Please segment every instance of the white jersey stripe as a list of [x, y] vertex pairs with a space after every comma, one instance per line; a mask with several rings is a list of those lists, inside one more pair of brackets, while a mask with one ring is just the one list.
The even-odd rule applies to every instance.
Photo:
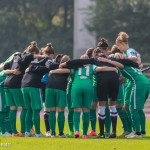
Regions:
[[136, 84], [134, 78], [133, 79], [132, 75], [130, 75], [127, 71], [123, 69], [124, 73], [125, 71], [127, 75], [128, 74], [132, 79], [134, 83], [135, 88], [134, 89], [134, 109], [136, 109]]
[[82, 68], [79, 68], [78, 71], [78, 75], [81, 75], [82, 72]]

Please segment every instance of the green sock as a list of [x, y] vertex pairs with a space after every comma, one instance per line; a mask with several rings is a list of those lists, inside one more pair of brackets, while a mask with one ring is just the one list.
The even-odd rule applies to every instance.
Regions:
[[79, 131], [80, 117], [80, 112], [74, 111], [73, 119], [74, 127], [75, 127], [75, 131]]
[[127, 119], [126, 117], [127, 121], [126, 119], [128, 125], [128, 129], [131, 133], [132, 132], [132, 128], [133, 124], [131, 118], [131, 114], [129, 110], [129, 108], [126, 109]]
[[109, 134], [111, 126], [111, 121], [110, 112], [109, 108], [106, 108], [105, 111], [105, 117], [106, 115], [105, 122], [105, 128], [106, 132], [108, 132]]
[[5, 128], [6, 132], [11, 132], [12, 131], [10, 123], [9, 116], [10, 109], [8, 109], [6, 113], [5, 120]]
[[90, 111], [90, 115], [91, 127], [94, 132], [96, 131], [96, 119], [97, 121], [96, 114], [96, 109], [91, 109]]
[[0, 112], [0, 128], [3, 135], [5, 132], [5, 119], [6, 113], [4, 112]]
[[127, 123], [125, 119], [124, 113], [123, 112], [122, 107], [118, 107], [120, 108], [117, 108], [117, 112], [121, 120], [123, 125], [124, 131], [128, 131], [128, 128]]
[[33, 125], [32, 116], [33, 114], [32, 109], [27, 109], [25, 120], [25, 130], [26, 132], [30, 132], [30, 128], [31, 129]]
[[50, 127], [52, 132], [55, 132], [56, 122], [56, 111], [50, 111], [49, 116], [49, 121]]
[[83, 135], [87, 135], [87, 133], [89, 125], [90, 116], [90, 112], [84, 112], [83, 115]]
[[33, 112], [32, 118], [34, 126], [35, 126], [35, 132], [36, 134], [40, 134], [40, 111], [42, 110], [38, 109], [34, 109]]
[[145, 125], [146, 123], [145, 114], [143, 110], [140, 110], [138, 111], [140, 119], [141, 131], [145, 131]]
[[25, 133], [25, 120], [27, 109], [22, 109], [20, 117], [21, 129], [21, 133]]
[[12, 130], [12, 133], [17, 134], [15, 133], [19, 133], [18, 132], [16, 128], [16, 120], [17, 110], [10, 110], [9, 117]]
[[127, 115], [125, 111], [124, 113], [124, 117], [127, 124], [127, 132], [132, 132], [132, 128], [130, 123], [129, 122], [128, 116]]
[[58, 121], [59, 133], [62, 133], [64, 130], [65, 118], [64, 111], [60, 111], [62, 112], [58, 112], [58, 116], [57, 121]]
[[131, 116], [133, 124], [135, 128], [135, 130], [133, 131], [140, 132], [140, 117], [138, 111], [139, 110], [131, 110]]
[[74, 132], [73, 125], [73, 117], [74, 111], [72, 110], [68, 110], [68, 123], [70, 131], [70, 132]]

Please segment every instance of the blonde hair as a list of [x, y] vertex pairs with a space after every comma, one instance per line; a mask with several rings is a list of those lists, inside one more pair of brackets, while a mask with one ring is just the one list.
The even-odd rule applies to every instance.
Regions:
[[117, 40], [116, 38], [116, 42], [123, 43], [129, 44], [128, 43], [128, 38], [129, 38], [128, 34], [124, 32], [120, 32], [118, 35]]
[[70, 57], [68, 55], [64, 55], [61, 59], [60, 63], [62, 63], [66, 62], [70, 60]]
[[89, 59], [88, 55], [85, 54], [81, 56], [80, 59]]
[[121, 59], [123, 56], [123, 54], [119, 53], [115, 53], [114, 55], [114, 59], [115, 58]]
[[109, 57], [113, 57], [114, 59], [115, 55], [116, 54], [110, 54]]

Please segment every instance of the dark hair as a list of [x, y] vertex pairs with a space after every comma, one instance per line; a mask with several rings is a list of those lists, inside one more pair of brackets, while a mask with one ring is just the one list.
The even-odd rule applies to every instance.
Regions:
[[118, 46], [117, 45], [113, 45], [113, 47], [111, 49], [111, 54], [119, 53], [123, 53], [118, 49]]
[[32, 41], [30, 45], [28, 46], [24, 52], [29, 53], [37, 52], [36, 53], [37, 55], [39, 52], [39, 48], [37, 46], [37, 42], [36, 41]]
[[99, 56], [99, 55], [101, 52], [99, 48], [98, 48], [94, 49], [94, 50], [92, 54], [92, 57]]
[[45, 48], [41, 48], [42, 55], [44, 53], [48, 55], [50, 54], [54, 54], [54, 50], [55, 52], [54, 48], [53, 48], [51, 43], [47, 43], [47, 46]]
[[106, 38], [101, 38], [99, 44], [98, 42], [97, 48], [106, 50], [107, 47], [108, 49], [108, 40], [104, 39]]
[[64, 55], [63, 54], [60, 54], [56, 55], [54, 62], [55, 60], [55, 63], [60, 63], [61, 59]]
[[85, 54], [90, 58], [92, 57], [92, 54], [94, 50], [94, 48], [91, 48], [87, 49], [87, 50]]

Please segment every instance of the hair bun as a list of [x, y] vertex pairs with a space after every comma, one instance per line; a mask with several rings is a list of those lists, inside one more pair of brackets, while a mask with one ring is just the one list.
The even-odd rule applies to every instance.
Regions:
[[107, 43], [107, 40], [105, 38], [101, 38], [100, 41], [103, 43]]
[[31, 46], [37, 46], [37, 42], [36, 41], [32, 41], [31, 44]]
[[47, 43], [47, 46], [50, 47], [53, 45], [51, 43]]
[[123, 32], [121, 32], [118, 34], [118, 38], [119, 37], [121, 41], [126, 42], [127, 42], [129, 37], [127, 33]]

